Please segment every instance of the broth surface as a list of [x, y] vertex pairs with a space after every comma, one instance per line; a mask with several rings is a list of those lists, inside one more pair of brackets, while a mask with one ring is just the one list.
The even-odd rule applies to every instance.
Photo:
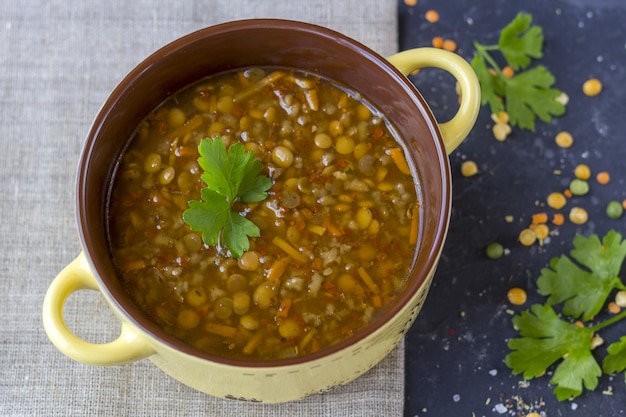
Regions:
[[[419, 234], [421, 206], [415, 174], [406, 163], [404, 152], [383, 116], [360, 96], [335, 83], [310, 74], [275, 68], [250, 68], [204, 79], [170, 97], [140, 124], [117, 168], [109, 202], [109, 236], [113, 262], [132, 300], [166, 332], [199, 349], [222, 356], [255, 359], [271, 359], [297, 356], [314, 352], [342, 341], [374, 321], [404, 288], [414, 257]], [[199, 200], [203, 183], [198, 162], [198, 143], [205, 137], [220, 137], [229, 145], [239, 141], [263, 162], [264, 172], [274, 182], [266, 200], [236, 208], [260, 228], [260, 237], [250, 239], [250, 250], [235, 260], [223, 247], [209, 247], [202, 242], [201, 233], [192, 231], [181, 217], [190, 200]]]

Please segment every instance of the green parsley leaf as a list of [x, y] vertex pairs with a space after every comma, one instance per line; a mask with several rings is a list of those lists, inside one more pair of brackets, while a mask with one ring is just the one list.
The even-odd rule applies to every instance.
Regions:
[[538, 59], [543, 57], [542, 51], [544, 37], [541, 26], [531, 26], [532, 20], [532, 15], [525, 13], [518, 13], [514, 20], [505, 27], [501, 32], [498, 46], [508, 63], [510, 67], [516, 70], [527, 67], [531, 62], [531, 58]]
[[626, 336], [622, 336], [619, 341], [611, 344], [607, 349], [608, 355], [604, 358], [602, 367], [604, 372], [609, 374], [613, 374], [618, 372], [622, 372], [626, 370]]
[[[541, 27], [532, 24], [532, 15], [520, 12], [512, 22], [502, 29], [498, 45], [485, 45], [474, 41], [476, 52], [471, 64], [481, 85], [481, 105], [489, 105], [491, 113], [497, 114], [503, 110], [508, 114], [510, 125], [534, 131], [536, 117], [545, 122], [550, 122], [553, 116], [562, 116], [565, 112], [565, 106], [556, 99], [563, 93], [554, 87], [555, 78], [543, 65], [528, 69], [533, 59], [543, 58], [542, 50], [544, 37]], [[510, 78], [505, 76], [500, 66], [492, 56], [492, 51], [499, 51], [505, 59], [506, 65], [519, 72]]]
[[524, 378], [529, 379], [542, 376], [549, 367], [560, 360], [551, 381], [555, 386], [554, 393], [560, 401], [582, 394], [583, 386], [591, 391], [596, 388], [602, 370], [591, 353], [590, 342], [594, 332], [591, 328], [580, 327], [560, 319], [550, 305], [544, 305], [534, 304], [530, 309], [513, 318], [513, 322], [522, 337], [509, 340], [508, 345], [512, 352], [505, 357], [505, 364], [511, 368], [514, 374], [523, 374]]
[[509, 115], [510, 123], [524, 129], [534, 130], [535, 126], [535, 115], [545, 122], [550, 122], [552, 117], [564, 114], [565, 108], [561, 103], [556, 100], [561, 93], [561, 91], [551, 88], [555, 80], [553, 75], [543, 66], [537, 66], [506, 80], [506, 96], [507, 112]]
[[246, 151], [242, 144], [236, 143], [227, 148], [221, 138], [210, 139], [206, 138], [201, 141], [198, 148], [200, 155], [198, 162], [203, 171], [201, 177], [207, 186], [201, 192], [201, 201], [189, 201], [189, 208], [183, 214], [183, 219], [193, 231], [202, 231], [202, 238], [205, 244], [213, 246], [221, 243], [238, 259], [249, 247], [249, 237], [258, 237], [261, 231], [255, 224], [233, 209], [233, 204], [237, 202], [248, 203], [261, 201], [268, 196], [267, 192], [273, 183], [269, 178], [261, 174], [262, 163], [256, 159], [254, 153]]
[[626, 255], [626, 241], [622, 241], [620, 234], [612, 230], [600, 241], [597, 235], [593, 235], [588, 238], [581, 236], [575, 236], [573, 243], [574, 249], [570, 252], [571, 258], [564, 255], [559, 258], [552, 260], [550, 268], [543, 268], [537, 282], [539, 293], [549, 297], [547, 302], [553, 305], [563, 303], [563, 313], [575, 318], [582, 317], [583, 320], [589, 320], [597, 314], [602, 308], [611, 291], [615, 288], [626, 289], [618, 276], [624, 259]]

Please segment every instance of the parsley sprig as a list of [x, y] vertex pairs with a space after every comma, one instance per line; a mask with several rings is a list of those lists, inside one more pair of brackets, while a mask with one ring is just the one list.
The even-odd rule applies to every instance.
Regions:
[[[502, 31], [497, 45], [484, 45], [478, 42], [474, 43], [476, 53], [471, 64], [480, 82], [482, 95], [481, 101], [483, 105], [489, 105], [492, 113], [497, 114], [503, 111], [508, 112], [510, 125], [534, 131], [536, 116], [545, 122], [550, 122], [553, 116], [559, 116], [565, 113], [565, 106], [556, 99], [563, 93], [553, 87], [556, 77], [542, 64], [529, 69], [533, 59], [543, 58], [543, 44], [544, 38], [542, 28], [532, 24], [532, 15], [520, 12]], [[499, 50], [509, 67], [517, 72], [511, 77], [506, 77], [501, 67], [491, 54]]]
[[[626, 336], [610, 345], [601, 365], [592, 353], [592, 338], [601, 330], [626, 318], [626, 311], [592, 325], [588, 323], [600, 312], [612, 291], [626, 289], [618, 275], [626, 255], [626, 242], [618, 232], [611, 230], [601, 241], [595, 234], [587, 238], [580, 236], [575, 237], [570, 256], [564, 255], [551, 261], [550, 267], [543, 269], [537, 283], [540, 294], [549, 297], [544, 305], [536, 304], [513, 318], [513, 323], [521, 337], [512, 339], [507, 343], [511, 351], [505, 358], [505, 362], [512, 370], [513, 374], [522, 374], [527, 379], [541, 377], [552, 366], [556, 364], [551, 381], [555, 386], [554, 392], [558, 400], [566, 400], [582, 394], [584, 388], [594, 390], [602, 373], [612, 374], [626, 371]], [[580, 317], [588, 326], [579, 326], [571, 321]], [[554, 310], [555, 305], [561, 305], [561, 315]]]
[[249, 248], [249, 237], [257, 237], [261, 234], [259, 228], [242, 214], [234, 209], [234, 204], [259, 202], [268, 197], [267, 191], [272, 185], [270, 178], [261, 174], [262, 164], [252, 152], [247, 152], [242, 144], [236, 143], [227, 148], [222, 138], [206, 138], [201, 141], [198, 148], [200, 155], [198, 162], [203, 171], [201, 177], [207, 186], [201, 190], [201, 201], [193, 200], [188, 202], [189, 208], [183, 214], [184, 221], [195, 231], [201, 231], [204, 243], [211, 246], [221, 244], [230, 251], [233, 257], [238, 258]]

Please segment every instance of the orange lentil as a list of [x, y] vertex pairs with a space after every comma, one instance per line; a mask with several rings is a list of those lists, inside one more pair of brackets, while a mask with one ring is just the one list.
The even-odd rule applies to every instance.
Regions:
[[564, 195], [562, 193], [556, 192], [552, 192], [547, 198], [547, 203], [550, 207], [558, 210], [564, 207], [566, 203], [566, 199]]
[[565, 220], [564, 215], [559, 213], [554, 214], [552, 222], [552, 223], [558, 226], [563, 225]]
[[436, 10], [430, 9], [425, 14], [425, 18], [428, 22], [433, 23], [437, 22], [439, 19], [439, 14]]
[[506, 78], [512, 78], [514, 75], [515, 74], [513, 69], [509, 66], [505, 66], [502, 70], [502, 75]]
[[444, 41], [442, 37], [437, 36], [432, 38], [432, 46], [436, 48], [442, 48], [443, 46]]
[[511, 288], [507, 293], [507, 298], [511, 304], [516, 305], [523, 305], [527, 300], [527, 294], [525, 290], [524, 289], [515, 287], [516, 288]]
[[584, 94], [588, 96], [595, 96], [599, 94], [602, 90], [602, 83], [597, 79], [593, 78], [584, 82], [582, 87], [583, 91]]
[[621, 311], [621, 307], [617, 304], [614, 302], [610, 302], [607, 307], [608, 311], [613, 314], [617, 314]]
[[575, 322], [574, 325], [580, 328], [584, 328], [585, 327], [583, 322], [579, 320]]
[[625, 210], [626, 208], [626, 200], [625, 198], [622, 202], [622, 206]]
[[455, 41], [454, 40], [446, 39], [443, 43], [443, 49], [448, 51], [452, 52], [456, 51], [457, 47], [457, 45]]
[[404, 3], [408, 6], [415, 6], [418, 2], [418, 0], [404, 0]]
[[600, 172], [596, 175], [596, 179], [598, 183], [603, 185], [608, 184], [610, 180], [610, 176], [608, 172], [604, 171], [603, 171], [601, 172]]
[[548, 217], [547, 213], [543, 212], [541, 213], [537, 213], [533, 215], [532, 216], [532, 223], [535, 224], [540, 224], [547, 223], [548, 219]]

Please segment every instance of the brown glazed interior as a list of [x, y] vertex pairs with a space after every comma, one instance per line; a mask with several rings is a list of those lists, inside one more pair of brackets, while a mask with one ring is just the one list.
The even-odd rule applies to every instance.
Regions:
[[[125, 317], [152, 337], [183, 352], [220, 363], [254, 367], [287, 365], [314, 359], [345, 348], [367, 336], [392, 318], [411, 298], [424, 282], [430, 271], [434, 268], [446, 234], [450, 207], [450, 171], [448, 159], [436, 122], [424, 100], [412, 84], [383, 58], [366, 47], [338, 33], [319, 27], [297, 22], [268, 19], [254, 19], [223, 24], [197, 31], [167, 45], [150, 56], [125, 77], [103, 105], [88, 134], [79, 165], [77, 180], [77, 211], [79, 230], [84, 250], [102, 290]], [[106, 202], [113, 170], [135, 128], [146, 115], [171, 94], [193, 82], [212, 74], [251, 66], [276, 66], [297, 68], [316, 73], [344, 84], [361, 93], [380, 108], [405, 140], [419, 174], [423, 197], [424, 218], [418, 250], [410, 282], [396, 304], [387, 310], [376, 323], [351, 338], [314, 354], [296, 358], [268, 361], [227, 359], [199, 351], [168, 335], [139, 311], [127, 295], [113, 268], [107, 244]]]

